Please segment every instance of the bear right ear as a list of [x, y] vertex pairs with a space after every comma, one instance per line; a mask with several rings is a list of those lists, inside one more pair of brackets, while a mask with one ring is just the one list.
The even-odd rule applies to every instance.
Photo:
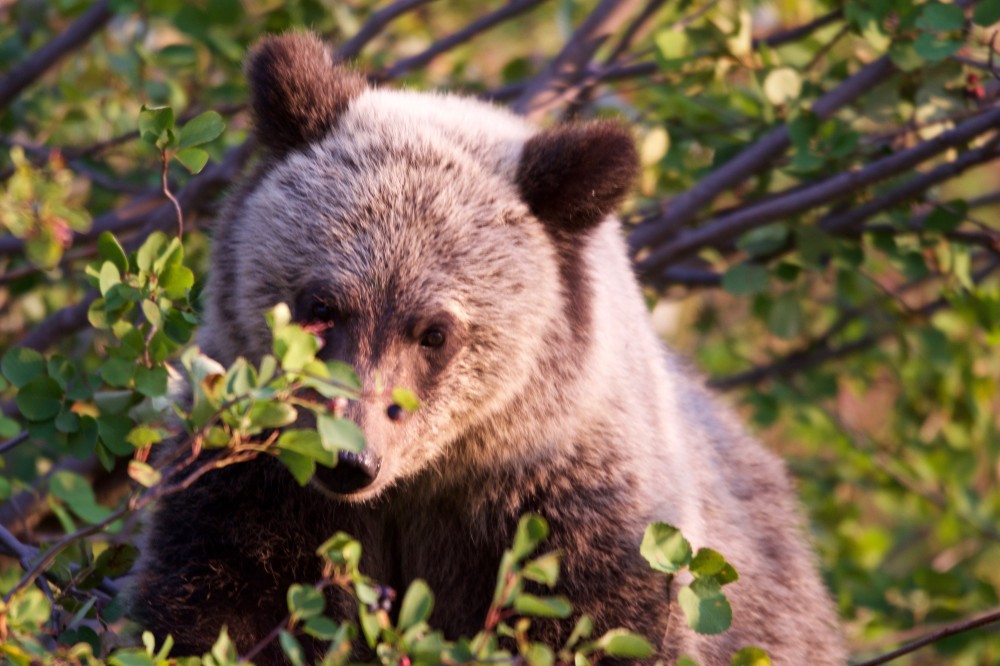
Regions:
[[540, 219], [550, 231], [560, 234], [575, 234], [592, 228], [615, 210], [627, 194], [638, 172], [638, 157], [633, 138], [627, 127], [616, 121], [604, 120], [560, 125], [539, 132], [528, 140], [523, 149], [516, 179], [522, 196], [534, 215]]
[[362, 93], [367, 85], [365, 77], [334, 62], [331, 52], [319, 38], [311, 33], [291, 33], [280, 36], [267, 36], [258, 41], [248, 54], [245, 69], [250, 91], [250, 104], [258, 140], [274, 154], [281, 155], [321, 139], [326, 135], [352, 100]]

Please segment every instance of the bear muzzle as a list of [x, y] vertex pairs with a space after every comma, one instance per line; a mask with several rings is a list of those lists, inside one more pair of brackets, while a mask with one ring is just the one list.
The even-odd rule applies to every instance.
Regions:
[[338, 464], [334, 467], [318, 467], [314, 476], [315, 480], [331, 492], [341, 495], [349, 495], [367, 488], [377, 479], [381, 466], [381, 459], [372, 450], [366, 450], [359, 452], [339, 451], [338, 456]]

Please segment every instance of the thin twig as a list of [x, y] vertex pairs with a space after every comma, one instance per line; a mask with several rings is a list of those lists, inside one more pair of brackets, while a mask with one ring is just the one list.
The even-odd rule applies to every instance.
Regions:
[[[787, 126], [781, 126], [771, 131], [751, 146], [706, 176], [689, 190], [668, 202], [662, 215], [637, 227], [629, 237], [629, 244], [633, 254], [645, 246], [657, 244], [691, 223], [699, 212], [723, 192], [737, 186], [758, 173], [785, 152], [792, 142]], [[864, 67], [817, 100], [812, 109], [818, 118], [825, 119], [863, 95], [895, 73], [897, 69], [887, 55]]]
[[168, 181], [168, 166], [169, 162], [167, 152], [168, 151], [161, 151], [161, 191], [173, 205], [176, 214], [177, 226], [177, 234], [179, 239], [183, 239], [184, 224], [183, 223], [183, 214], [180, 204], [176, 198], [171, 192]]
[[29, 434], [27, 430], [25, 430], [0, 445], [0, 455], [2, 455], [24, 442], [29, 438]]
[[753, 47], [756, 48], [763, 44], [773, 47], [779, 46], [802, 39], [823, 27], [829, 24], [839, 20], [843, 17], [843, 9], [836, 9], [810, 22], [782, 32], [774, 33], [765, 37], [753, 39]]
[[[654, 275], [672, 262], [722, 240], [735, 238], [738, 234], [778, 219], [786, 219], [820, 205], [828, 204], [858, 190], [909, 170], [926, 160], [950, 148], [970, 141], [1000, 124], [1000, 109], [996, 109], [969, 120], [955, 128], [910, 148], [875, 161], [858, 170], [837, 175], [815, 184], [800, 188], [786, 196], [777, 196], [757, 204], [749, 204], [697, 228], [681, 234], [671, 241], [655, 249], [638, 264], [639, 271], [646, 275]], [[632, 235], [643, 229], [641, 224]]]
[[339, 60], [349, 60], [356, 57], [366, 45], [381, 33], [388, 24], [398, 17], [424, 5], [428, 4], [433, 0], [396, 0], [398, 1], [373, 13], [363, 25], [360, 30], [336, 51], [336, 55]]
[[408, 58], [400, 60], [376, 77], [380, 80], [394, 79], [405, 73], [424, 66], [439, 55], [448, 51], [470, 40], [480, 33], [508, 20], [513, 17], [531, 10], [549, 0], [510, 0], [512, 1], [497, 10], [474, 20], [460, 30], [436, 41], [424, 51]]
[[550, 110], [561, 104], [571, 97], [574, 86], [586, 73], [595, 52], [635, 11], [640, 6], [640, 0], [602, 0], [570, 38], [560, 53], [548, 63], [545, 69], [529, 82], [519, 97], [511, 106], [514, 111], [536, 121]]
[[1000, 607], [978, 616], [962, 620], [945, 626], [893, 651], [875, 658], [856, 663], [852, 666], [878, 666], [894, 660], [901, 656], [911, 653], [930, 644], [937, 642], [945, 638], [1000, 622]]

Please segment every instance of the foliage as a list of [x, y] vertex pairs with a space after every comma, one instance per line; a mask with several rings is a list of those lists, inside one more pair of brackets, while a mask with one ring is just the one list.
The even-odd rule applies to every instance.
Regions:
[[[824, 569], [857, 658], [865, 659], [940, 625], [991, 613], [1000, 605], [1000, 452], [997, 433], [1000, 314], [997, 156], [1000, 88], [989, 43], [1000, 17], [997, 2], [917, 0], [617, 1], [395, 3], [244, 0], [62, 0], [50, 3], [23, 0], [0, 7], [0, 348], [2, 550], [0, 632], [19, 638], [0, 647], [15, 664], [59, 644], [63, 660], [84, 662], [93, 654], [124, 665], [161, 662], [170, 648], [151, 642], [108, 655], [122, 622], [115, 581], [135, 560], [133, 513], [171, 486], [153, 450], [180, 436], [179, 452], [217, 446], [226, 462], [274, 454], [303, 482], [341, 448], [360, 446], [360, 432], [336, 415], [335, 399], [359, 390], [351, 369], [312, 360], [312, 338], [274, 312], [275, 354], [259, 366], [217, 367], [190, 345], [197, 319], [210, 218], [219, 196], [247, 160], [246, 90], [239, 68], [247, 45], [262, 34], [306, 26], [322, 32], [377, 80], [480, 93], [533, 118], [619, 115], [635, 126], [643, 167], [637, 195], [628, 205], [629, 242], [662, 332], [694, 357], [719, 389], [735, 391], [757, 427], [786, 456], [799, 484]], [[432, 593], [416, 583], [404, 596], [395, 626], [379, 610], [377, 589], [349, 564], [355, 551], [346, 536], [326, 550], [332, 578], [289, 591], [289, 624], [275, 637], [293, 660], [300, 631], [343, 646], [352, 632], [375, 637], [385, 660], [417, 659], [414, 649], [491, 652], [502, 634], [530, 664], [636, 649], [638, 639], [612, 634], [563, 646], [532, 646], [518, 621], [499, 620], [485, 638], [439, 645], [425, 622]], [[680, 601], [691, 626], [712, 630], [727, 623], [723, 585], [733, 573], [714, 551], [686, 552], [681, 538], [662, 525], [652, 527], [642, 553], [667, 576], [683, 568], [692, 577]], [[566, 612], [571, 601], [525, 595], [505, 580], [553, 580], [558, 560], [532, 556], [538, 542], [515, 543], [500, 575], [494, 607], [520, 616]], [[1000, 638], [956, 625], [955, 632], [899, 663], [991, 664], [1000, 659]], [[322, 622], [313, 584], [349, 584], [363, 603], [358, 629]], [[167, 397], [177, 372], [198, 388], [191, 409], [179, 409]], [[204, 663], [227, 664], [236, 656], [224, 635]], [[289, 428], [301, 410], [317, 414], [317, 431]], [[420, 409], [416, 397], [397, 386], [391, 398], [404, 409]], [[767, 658], [748, 646], [733, 663], [760, 664]], [[573, 67], [549, 67], [566, 44]]]

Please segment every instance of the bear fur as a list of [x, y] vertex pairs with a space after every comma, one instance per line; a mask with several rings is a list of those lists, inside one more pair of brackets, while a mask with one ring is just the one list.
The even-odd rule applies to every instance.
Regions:
[[[483, 625], [500, 560], [522, 513], [544, 515], [552, 531], [543, 548], [563, 553], [558, 587], [575, 605], [574, 619], [534, 621], [533, 638], [559, 647], [581, 612], [593, 617], [596, 634], [621, 626], [648, 636], [668, 664], [685, 654], [704, 665], [727, 664], [734, 651], [751, 644], [765, 648], [776, 664], [843, 664], [845, 656], [833, 609], [815, 568], [784, 466], [757, 443], [656, 338], [630, 265], [615, 212], [638, 170], [629, 131], [609, 120], [539, 129], [501, 108], [458, 96], [374, 88], [335, 62], [322, 42], [307, 33], [263, 38], [248, 56], [247, 71], [261, 161], [217, 219], [201, 348], [225, 365], [242, 356], [255, 361], [271, 350], [264, 312], [284, 301], [304, 325], [323, 317], [324, 356], [349, 361], [367, 386], [379, 375], [386, 385], [412, 388], [422, 408], [402, 418], [389, 418], [386, 399], [358, 399], [347, 412], [363, 429], [376, 474], [369, 485], [349, 493], [332, 492], [320, 477], [304, 488], [272, 457], [213, 471], [183, 492], [164, 498], [151, 518], [148, 541], [133, 587], [132, 614], [158, 635], [173, 634], [177, 655], [206, 652], [224, 624], [240, 651], [247, 651], [286, 617], [286, 588], [321, 578], [317, 546], [338, 530], [350, 533], [363, 543], [362, 572], [402, 592], [415, 577], [426, 580], [437, 597], [430, 623], [451, 638], [474, 635]], [[675, 600], [679, 582], [651, 570], [638, 551], [643, 532], [652, 520], [675, 524], [693, 544], [720, 550], [741, 576], [725, 589], [733, 607], [733, 626], [720, 636], [701, 636], [688, 629]], [[284, 661], [276, 646], [256, 659], [267, 664]], [[355, 616], [342, 598], [329, 601], [345, 617]]]

